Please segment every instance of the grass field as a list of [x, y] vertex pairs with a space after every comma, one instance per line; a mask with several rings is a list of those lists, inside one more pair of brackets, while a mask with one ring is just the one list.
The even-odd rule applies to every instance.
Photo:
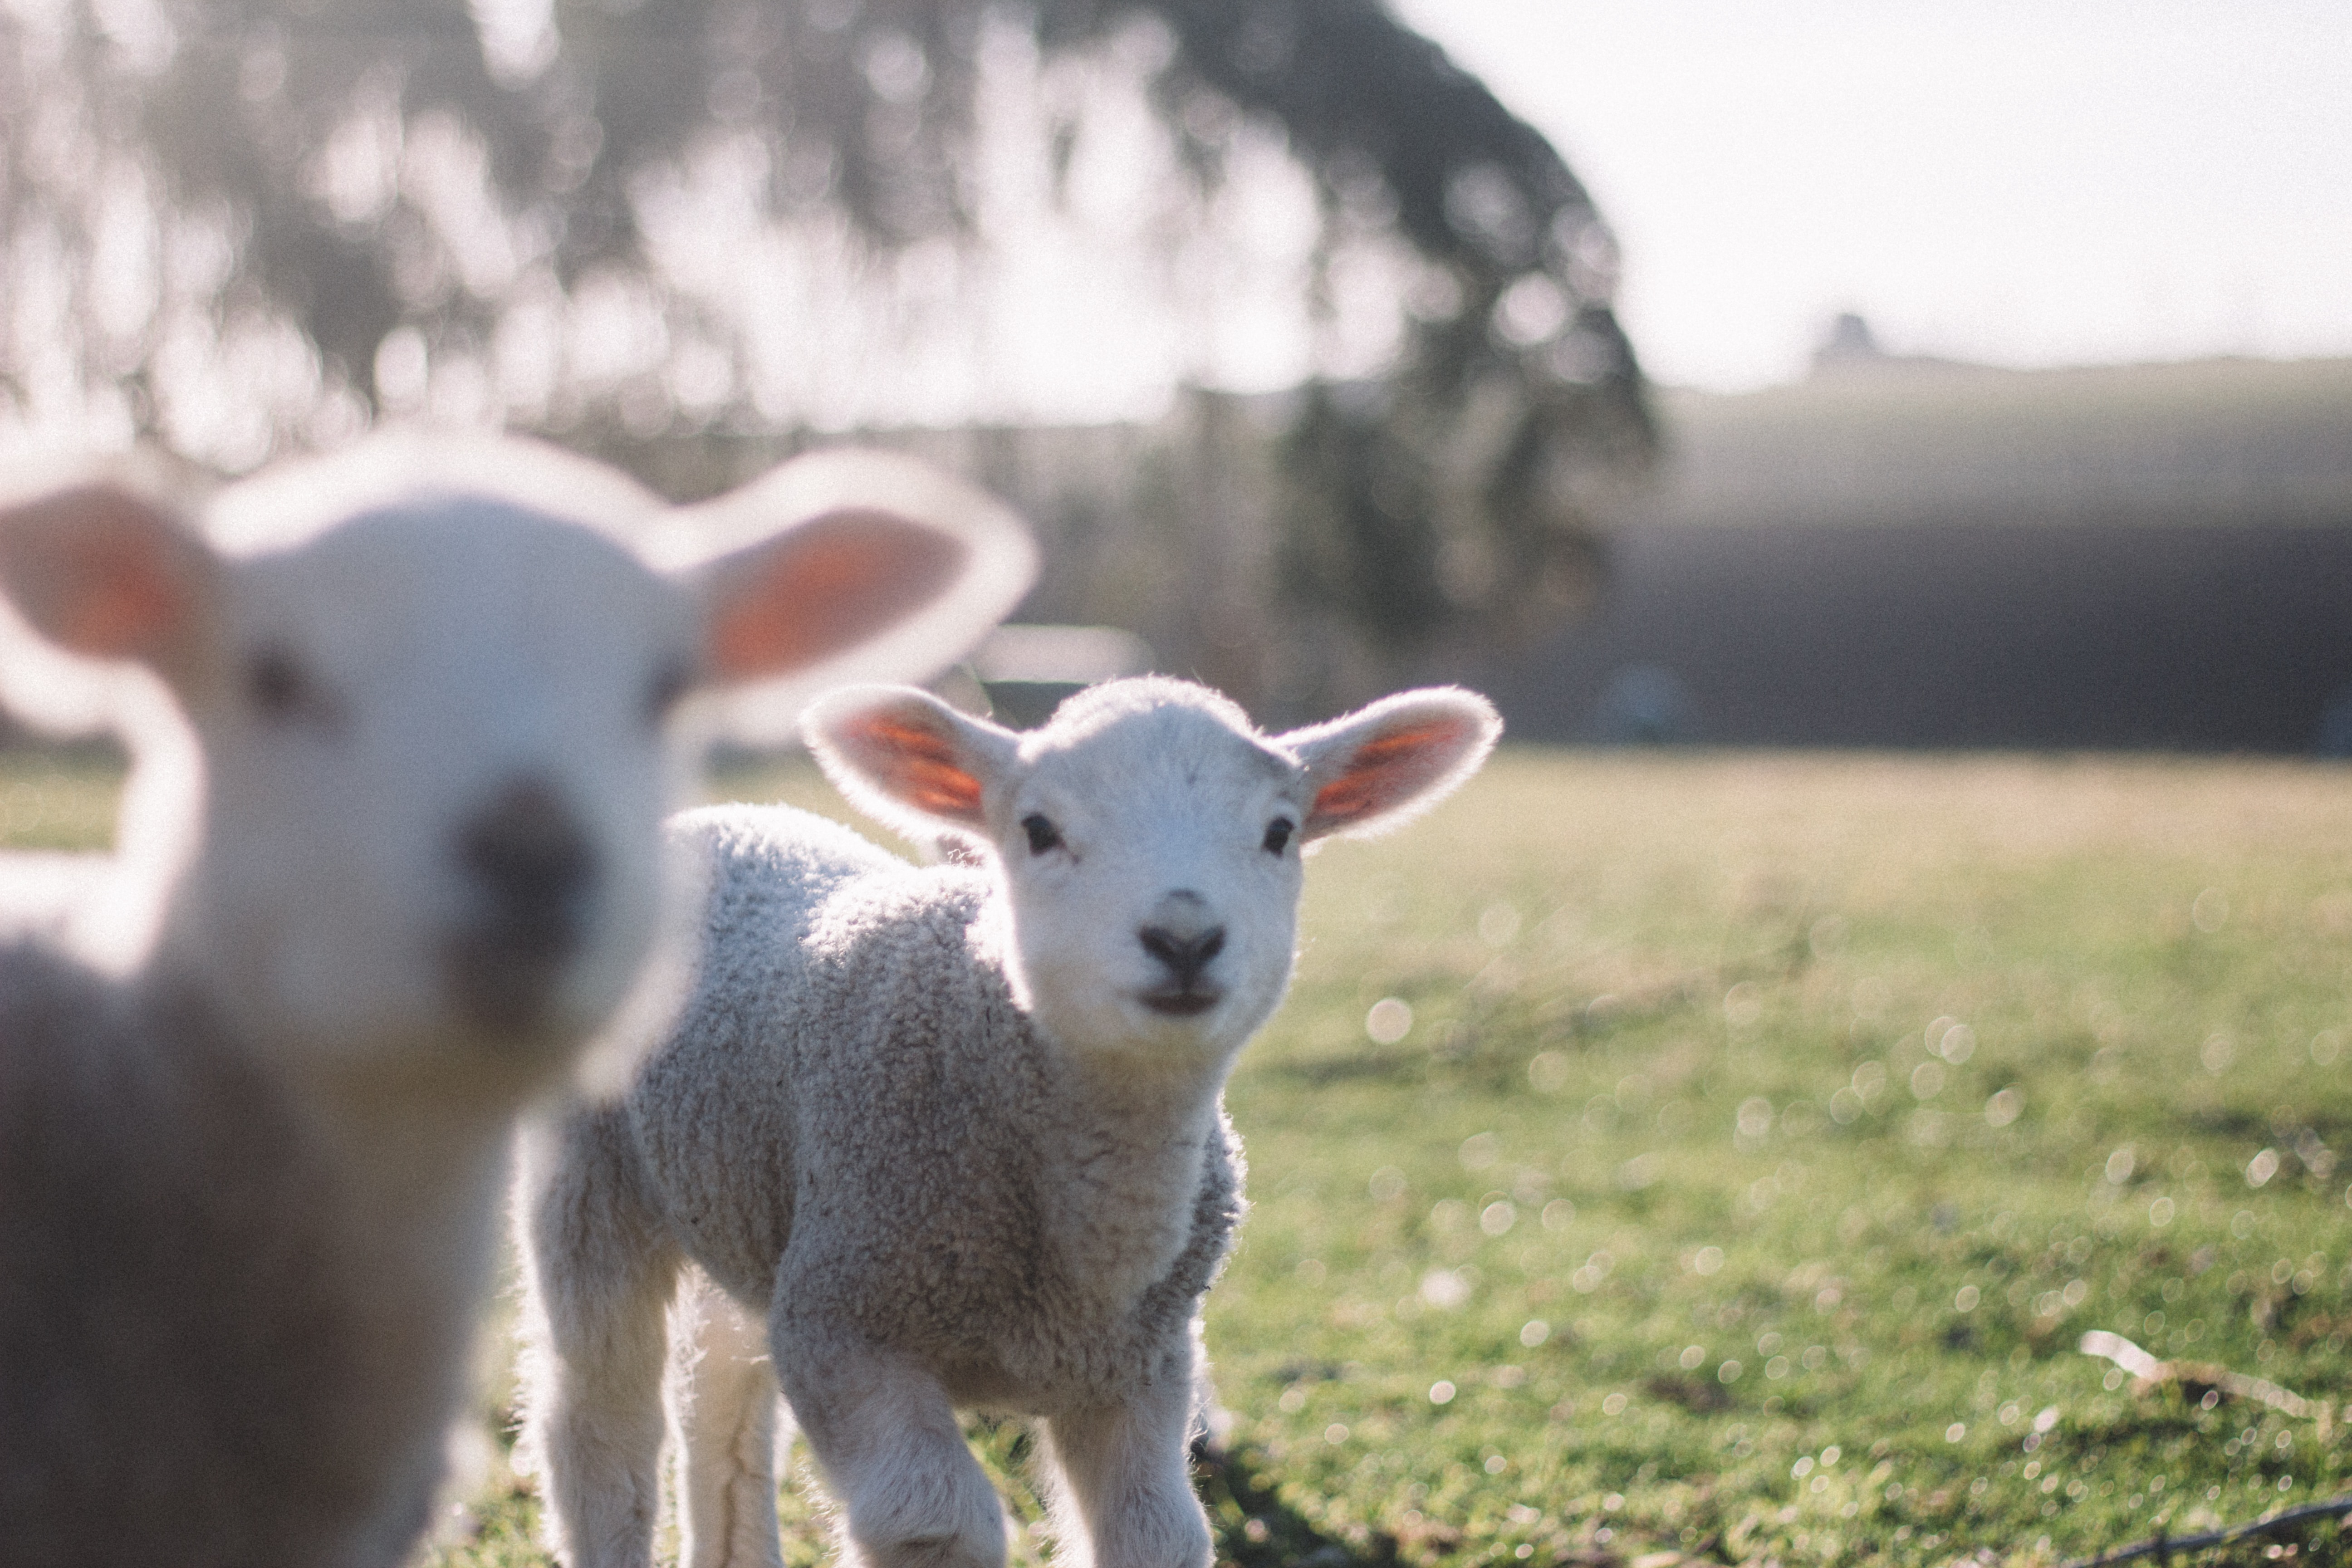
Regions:
[[[1225, 1559], [1240, 1563], [1550, 1564], [2048, 1563], [2335, 1495], [2352, 1466], [2341, 1425], [2210, 1388], [2219, 1366], [2340, 1409], [2352, 1317], [2352, 773], [2285, 763], [1507, 752], [1459, 799], [1387, 842], [1335, 845], [1310, 866], [1306, 945], [1290, 1004], [1244, 1059], [1228, 1100], [1250, 1149], [1253, 1215], [1208, 1317], [1220, 1394], [1234, 1417], [1230, 1459], [1204, 1476]], [[526, 1563], [529, 1507], [487, 1444], [469, 1539], [436, 1551], [446, 1564]], [[2076, 1345], [2096, 1329], [2207, 1370], [2147, 1389]], [[832, 804], [805, 771], [726, 778], [723, 791]], [[798, 1562], [824, 1552], [807, 1504], [788, 1497]], [[984, 1447], [1013, 1487], [1023, 1438], [995, 1429]], [[2298, 1549], [2324, 1559], [2337, 1549], [2326, 1525]]]

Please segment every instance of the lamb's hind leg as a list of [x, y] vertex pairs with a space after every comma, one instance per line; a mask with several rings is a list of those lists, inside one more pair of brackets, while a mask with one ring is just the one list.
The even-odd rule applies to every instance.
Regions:
[[966, 1443], [945, 1390], [926, 1370], [845, 1334], [824, 1333], [799, 1324], [787, 1335], [780, 1321], [771, 1330], [780, 1377], [798, 1425], [844, 1510], [845, 1560], [855, 1568], [1003, 1568], [1006, 1541], [1003, 1506]]
[[774, 1467], [779, 1393], [761, 1323], [726, 1296], [700, 1269], [688, 1269], [672, 1315], [673, 1363], [667, 1387], [671, 1425], [677, 1440], [683, 1568], [782, 1568]]
[[644, 1193], [643, 1178], [623, 1111], [611, 1107], [573, 1116], [527, 1142], [518, 1192], [518, 1211], [525, 1246], [527, 1346], [523, 1367], [524, 1450], [541, 1479], [550, 1545], [567, 1568], [646, 1568], [659, 1508], [658, 1460], [664, 1425], [660, 1393], [666, 1353], [665, 1315], [682, 1259]]

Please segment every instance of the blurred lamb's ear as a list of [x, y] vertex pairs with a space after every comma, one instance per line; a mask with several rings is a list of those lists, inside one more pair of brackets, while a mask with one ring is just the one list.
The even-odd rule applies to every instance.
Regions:
[[175, 512], [116, 476], [85, 476], [31, 492], [0, 497], [0, 592], [30, 628], [56, 647], [88, 659], [139, 661], [177, 685], [192, 678], [206, 647], [220, 567], [216, 557]]
[[[729, 700], [730, 727], [747, 740], [787, 739], [808, 691], [847, 681], [927, 679], [961, 657], [1007, 614], [1034, 579], [1037, 552], [1025, 526], [1003, 504], [914, 460], [877, 452], [838, 450], [800, 458], [734, 493], [678, 513], [673, 533], [703, 553], [686, 572], [702, 604], [704, 676], [711, 684], [736, 686], [793, 678], [773, 692], [747, 691]], [[738, 547], [711, 558], [712, 539]]]
[[1336, 721], [1276, 737], [1276, 743], [1300, 758], [1316, 794], [1300, 837], [1310, 840], [1331, 833], [1365, 837], [1400, 825], [1433, 805], [1475, 773], [1502, 732], [1501, 720], [1486, 698], [1462, 689], [1444, 688], [1398, 693]]
[[912, 838], [929, 838], [943, 826], [984, 836], [986, 794], [1007, 776], [1017, 756], [1018, 740], [1011, 731], [961, 713], [926, 692], [912, 688], [859, 687], [831, 693], [803, 716], [803, 736], [830, 779], [860, 809]]

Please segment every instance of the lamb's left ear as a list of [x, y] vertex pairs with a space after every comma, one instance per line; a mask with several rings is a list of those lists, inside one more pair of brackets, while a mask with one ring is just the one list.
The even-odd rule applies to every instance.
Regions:
[[1003, 505], [914, 460], [873, 451], [835, 449], [797, 458], [738, 491], [680, 514], [684, 531], [699, 538], [757, 535], [756, 541], [694, 566], [687, 574], [703, 606], [703, 679], [724, 686], [792, 675], [825, 681], [922, 679], [944, 668], [973, 646], [1011, 609], [1035, 576], [1036, 550], [1025, 528]]
[[1275, 737], [1275, 742], [1301, 759], [1316, 794], [1300, 837], [1310, 840], [1329, 834], [1370, 835], [1397, 826], [1433, 805], [1475, 773], [1502, 732], [1501, 720], [1486, 698], [1462, 689], [1441, 688], [1398, 693], [1335, 721]]

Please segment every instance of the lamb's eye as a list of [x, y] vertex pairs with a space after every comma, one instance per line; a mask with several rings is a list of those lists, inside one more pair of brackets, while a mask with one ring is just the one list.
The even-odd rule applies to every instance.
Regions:
[[1276, 817], [1270, 822], [1265, 833], [1263, 847], [1266, 852], [1279, 857], [1284, 853], [1295, 830], [1295, 824], [1287, 817]]
[[266, 719], [280, 721], [296, 716], [308, 701], [310, 692], [306, 677], [290, 653], [279, 647], [267, 647], [257, 651], [250, 658], [246, 674], [247, 692], [256, 710]]
[[666, 719], [693, 682], [688, 666], [682, 661], [667, 661], [658, 668], [648, 680], [646, 694], [646, 712], [650, 721], [658, 722]]
[[1025, 831], [1033, 854], [1044, 854], [1060, 846], [1063, 842], [1060, 834], [1050, 820], [1041, 814], [1032, 814], [1022, 819], [1020, 825]]

